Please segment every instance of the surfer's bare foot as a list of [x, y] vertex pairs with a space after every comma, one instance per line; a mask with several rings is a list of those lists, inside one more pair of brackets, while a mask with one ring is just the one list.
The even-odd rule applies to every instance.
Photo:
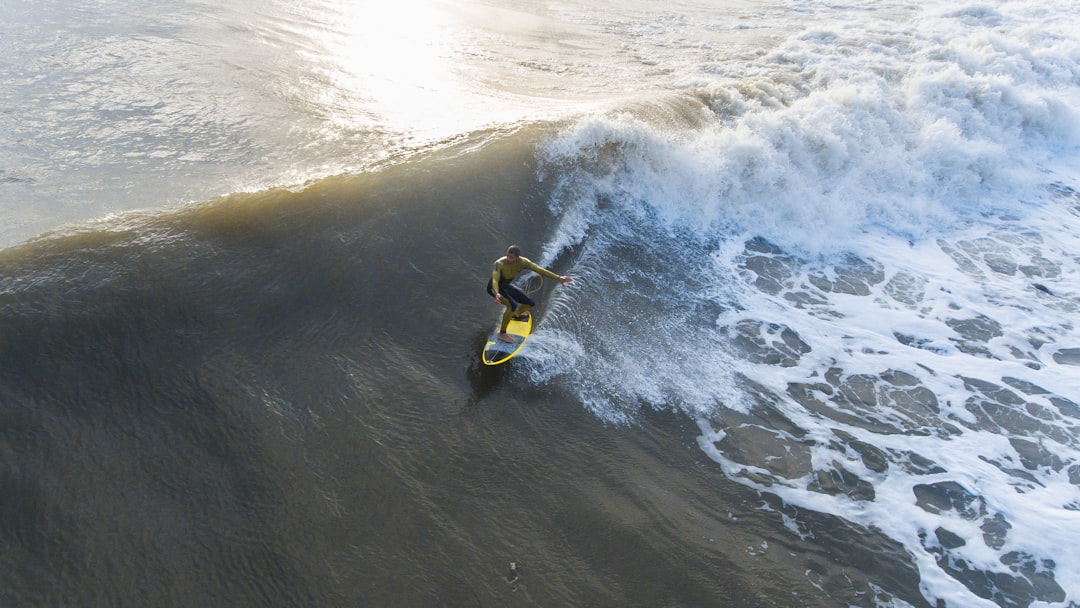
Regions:
[[498, 334], [498, 339], [505, 342], [510, 343], [514, 343], [514, 339], [508, 334], [504, 332], [505, 333], [502, 333]]

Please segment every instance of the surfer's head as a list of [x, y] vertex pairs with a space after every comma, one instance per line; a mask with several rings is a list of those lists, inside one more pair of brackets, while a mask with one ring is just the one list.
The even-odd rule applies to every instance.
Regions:
[[512, 245], [508, 247], [505, 255], [515, 261], [520, 255], [520, 247], [516, 245]]

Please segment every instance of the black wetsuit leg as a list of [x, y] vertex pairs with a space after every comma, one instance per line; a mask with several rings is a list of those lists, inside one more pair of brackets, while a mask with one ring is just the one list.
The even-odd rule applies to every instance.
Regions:
[[[535, 306], [535, 301], [519, 289], [513, 286], [509, 280], [500, 280], [499, 285], [499, 291], [500, 295], [510, 300], [512, 309], [516, 310], [522, 305]], [[489, 280], [487, 286], [487, 292], [492, 298], [495, 295], [493, 290], [491, 281]]]

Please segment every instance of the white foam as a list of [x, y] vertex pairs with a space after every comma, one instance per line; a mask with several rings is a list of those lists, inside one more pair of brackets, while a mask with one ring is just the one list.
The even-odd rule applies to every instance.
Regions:
[[[880, 22], [872, 12], [857, 23], [802, 33], [741, 72], [758, 75], [712, 84], [704, 97], [714, 114], [712, 125], [677, 130], [631, 113], [589, 117], [570, 127], [541, 150], [545, 173], [561, 181], [551, 208], [562, 222], [545, 255], [574, 250], [576, 286], [559, 292], [531, 353], [538, 382], [564, 377], [590, 409], [609, 421], [626, 422], [643, 406], [681, 409], [699, 420], [702, 447], [731, 478], [778, 495], [786, 501], [878, 529], [906, 547], [919, 569], [926, 595], [955, 605], [994, 606], [937, 562], [935, 551], [958, 558], [979, 571], [1021, 576], [1008, 562], [1018, 554], [1043, 569], [1047, 563], [1065, 598], [1044, 591], [1049, 606], [1080, 602], [1080, 492], [1067, 470], [1080, 462], [1080, 425], [1050, 398], [1080, 401], [1080, 372], [1052, 357], [1059, 349], [1080, 347], [1078, 281], [1080, 277], [1080, 194], [1046, 188], [1056, 182], [1076, 187], [1080, 119], [1080, 44], [1071, 36], [1078, 14], [1047, 5], [1019, 3], [928, 10], [913, 21]], [[764, 461], [739, 462], [721, 447], [732, 438], [724, 410], [752, 411], [757, 398], [747, 380], [771, 393], [778, 409], [804, 432], [812, 473], [785, 480]], [[918, 504], [916, 486], [955, 482], [983, 506], [967, 517]], [[833, 470], [836, 463], [873, 487], [873, 500], [814, 489], [817, 472]], [[888, 401], [906, 388], [882, 378], [895, 371], [933, 393], [937, 407]], [[777, 365], [760, 354], [781, 341], [787, 327], [811, 348]], [[821, 287], [846, 278], [852, 254], [866, 264], [863, 296]], [[887, 466], [872, 468], [839, 433], [880, 450]], [[847, 403], [838, 395], [871, 378], [875, 403]], [[793, 385], [835, 385], [814, 391], [816, 411], [788, 393]], [[774, 286], [760, 287], [755, 255], [777, 266]], [[940, 527], [964, 540], [963, 546], [942, 548], [935, 535]], [[743, 243], [760, 236], [782, 251], [747, 251]], [[1011, 526], [1003, 537], [983, 537], [997, 515]], [[1049, 392], [1028, 394], [1009, 385], [1007, 378], [1035, 384]], [[934, 470], [904, 465], [910, 453], [933, 462]], [[605, 319], [613, 313], [633, 319], [633, 331]], [[739, 339], [762, 345], [757, 353], [737, 347]], [[1043, 450], [1044, 462], [1019, 450]]]

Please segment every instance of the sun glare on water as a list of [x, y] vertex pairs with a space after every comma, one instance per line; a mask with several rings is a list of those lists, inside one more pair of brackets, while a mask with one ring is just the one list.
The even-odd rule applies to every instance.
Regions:
[[316, 9], [319, 26], [310, 59], [321, 73], [319, 80], [324, 90], [301, 92], [329, 112], [331, 121], [343, 127], [378, 126], [409, 132], [421, 138], [440, 137], [477, 126], [476, 106], [478, 94], [470, 89], [460, 67], [461, 48], [466, 44], [464, 27], [455, 17], [444, 0], [412, 0], [374, 1], [324, 0]]

